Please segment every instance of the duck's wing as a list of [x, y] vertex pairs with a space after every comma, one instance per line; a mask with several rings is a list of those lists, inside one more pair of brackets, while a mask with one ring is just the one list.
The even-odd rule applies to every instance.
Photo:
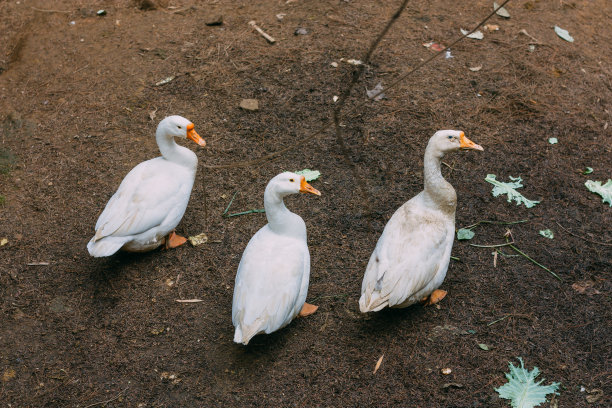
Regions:
[[279, 329], [289, 323], [299, 311], [302, 305], [298, 305], [305, 269], [309, 263], [309, 256], [306, 244], [298, 239], [283, 237], [272, 232], [266, 225], [253, 236], [243, 254], [237, 273], [234, 291], [232, 311], [232, 320], [236, 328], [236, 332], [234, 341], [245, 344], [255, 335], [262, 332], [269, 333]]
[[387, 224], [373, 252], [367, 267], [362, 285], [362, 295], [360, 301], [361, 311], [375, 311], [387, 306], [401, 305], [424, 290], [437, 275], [441, 268], [448, 265], [449, 244], [449, 230], [453, 229], [447, 217], [440, 217], [440, 213], [423, 207], [416, 201], [408, 202], [397, 211]]
[[129, 236], [139, 234], [159, 225], [167, 218], [172, 216], [178, 203], [182, 201], [181, 197], [185, 195], [185, 191], [190, 185], [186, 185], [168, 172], [164, 171], [163, 159], [157, 158], [139, 164], [126, 175], [115, 194], [110, 199], [96, 224], [96, 232], [94, 237], [96, 241], [108, 236]]

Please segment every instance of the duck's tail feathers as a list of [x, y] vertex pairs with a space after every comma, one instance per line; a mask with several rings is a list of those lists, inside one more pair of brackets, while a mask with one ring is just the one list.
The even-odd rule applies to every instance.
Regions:
[[250, 326], [243, 329], [239, 324], [236, 327], [234, 338], [234, 342], [240, 344], [247, 345], [252, 338], [257, 334], [261, 332], [260, 328], [255, 325]]
[[380, 296], [380, 292], [376, 291], [369, 294], [363, 293], [360, 298], [359, 303], [360, 310], [362, 313], [373, 312], [379, 311], [388, 305], [388, 298], [384, 298]]
[[128, 240], [124, 237], [105, 237], [96, 241], [93, 237], [86, 246], [91, 256], [96, 257], [106, 257], [112, 255], [118, 251]]

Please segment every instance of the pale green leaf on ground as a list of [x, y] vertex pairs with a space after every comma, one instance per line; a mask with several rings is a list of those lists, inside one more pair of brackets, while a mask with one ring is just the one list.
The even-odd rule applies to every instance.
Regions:
[[558, 139], [553, 137], [552, 137], [548, 139], [548, 142], [551, 144], [556, 144], [558, 143]]
[[510, 15], [508, 11], [503, 7], [499, 7], [499, 5], [495, 2], [493, 3], [493, 7], [496, 11], [497, 9], [496, 14], [502, 17], [506, 18], [510, 18]]
[[[467, 38], [482, 40], [484, 37], [483, 33], [479, 30], [476, 31], [468, 35], [467, 36]], [[462, 29], [464, 28], [459, 28], [463, 36], [464, 35], [468, 34], [470, 32], [467, 30]]]
[[479, 343], [478, 345], [482, 350], [487, 351], [489, 350], [489, 348], [486, 344], [482, 343]]
[[585, 182], [585, 185], [589, 191], [599, 194], [603, 199], [603, 203], [609, 203], [612, 208], [612, 179], [608, 179], [608, 181], [603, 186], [601, 181], [593, 181], [589, 180]]
[[495, 389], [502, 398], [511, 400], [511, 406], [514, 408], [533, 408], [545, 402], [548, 394], [556, 394], [560, 383], [555, 383], [545, 386], [540, 385], [544, 380], [535, 383], [535, 379], [540, 373], [538, 368], [534, 367], [532, 371], [525, 369], [523, 361], [519, 356], [520, 367], [515, 366], [509, 362], [510, 373], [506, 373], [507, 383]]
[[568, 31], [557, 26], [554, 26], [554, 30], [559, 37], [569, 42], [574, 42], [574, 38], [570, 35]]
[[462, 228], [457, 231], [457, 239], [460, 240], [468, 240], [472, 239], [475, 235], [475, 233], [470, 229]]
[[528, 209], [533, 207], [540, 202], [536, 201], [529, 200], [523, 196], [523, 195], [516, 191], [516, 187], [517, 188], [523, 187], [521, 177], [517, 177], [517, 178], [510, 176], [511, 182], [507, 183], [496, 180], [496, 175], [492, 174], [488, 174], [484, 180], [494, 185], [492, 192], [493, 196], [496, 197], [503, 194], [507, 194], [507, 201], [510, 202], [514, 200], [519, 206], [522, 202]]
[[555, 238], [554, 237], [554, 233], [549, 229], [545, 229], [547, 230], [540, 230], [539, 233], [541, 235], [544, 237], [551, 239]]
[[583, 172], [584, 175], [587, 175], [592, 173], [593, 172], [593, 168], [589, 167], [586, 167], [584, 171]]
[[317, 179], [320, 177], [321, 173], [317, 170], [304, 169], [304, 170], [294, 172], [296, 173], [296, 174], [304, 176], [307, 182], [309, 182]]

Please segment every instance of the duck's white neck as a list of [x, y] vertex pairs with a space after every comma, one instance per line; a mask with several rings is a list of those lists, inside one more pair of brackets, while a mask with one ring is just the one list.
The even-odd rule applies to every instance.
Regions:
[[283, 200], [283, 196], [274, 190], [273, 186], [269, 185], [266, 189], [264, 195], [264, 206], [269, 227], [273, 231], [278, 234], [291, 236], [306, 239], [306, 230], [304, 222], [301, 217], [293, 213], [286, 208]]
[[450, 214], [454, 215], [456, 207], [456, 193], [452, 185], [445, 180], [441, 173], [441, 160], [444, 154], [433, 146], [428, 145], [424, 158], [424, 194], [429, 201], [441, 210]]
[[162, 126], [158, 126], [156, 133], [156, 140], [160, 151], [164, 159], [191, 169], [195, 172], [197, 168], [197, 157], [195, 153], [189, 149], [179, 145], [174, 141], [174, 137]]

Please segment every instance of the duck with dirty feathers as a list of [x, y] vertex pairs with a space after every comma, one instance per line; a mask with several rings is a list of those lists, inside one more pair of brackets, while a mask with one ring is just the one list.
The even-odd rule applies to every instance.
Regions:
[[449, 264], [455, 229], [456, 194], [452, 185], [445, 180], [441, 173], [441, 159], [445, 154], [462, 149], [483, 150], [481, 146], [468, 139], [463, 132], [454, 130], [442, 130], [435, 133], [430, 139], [424, 154], [424, 190], [401, 206], [393, 215], [385, 227], [368, 263], [363, 281], [359, 306], [362, 313], [382, 310], [384, 307], [403, 308], [418, 302], [436, 303], [446, 295], [446, 291], [438, 289], [446, 275]]
[[264, 192], [264, 206], [268, 223], [252, 237], [243, 253], [238, 269], [235, 282], [232, 310], [232, 320], [235, 327], [234, 342], [247, 345], [252, 337], [260, 333], [268, 334], [286, 326], [297, 316], [306, 316], [315, 312], [318, 307], [305, 302], [308, 290], [310, 270], [310, 255], [307, 243], [307, 232], [303, 219], [286, 208], [283, 198], [290, 194], [305, 193], [320, 195], [320, 192], [307, 183], [304, 176], [288, 172], [277, 175], [269, 182]]
[[191, 121], [177, 115], [167, 117], [159, 123], [156, 133], [156, 140], [162, 156], [140, 163], [129, 172], [107, 204], [96, 224], [94, 237], [90, 240], [87, 246], [90, 255], [97, 257], [104, 257], [112, 255], [120, 249], [133, 252], [142, 252], [151, 250], [165, 244], [166, 248], [173, 248], [186, 242], [185, 238], [175, 234], [174, 230], [184, 215], [189, 199], [194, 181], [198, 162], [196, 154], [189, 149], [176, 144], [174, 137], [189, 138], [202, 147], [206, 142], [197, 134]]

